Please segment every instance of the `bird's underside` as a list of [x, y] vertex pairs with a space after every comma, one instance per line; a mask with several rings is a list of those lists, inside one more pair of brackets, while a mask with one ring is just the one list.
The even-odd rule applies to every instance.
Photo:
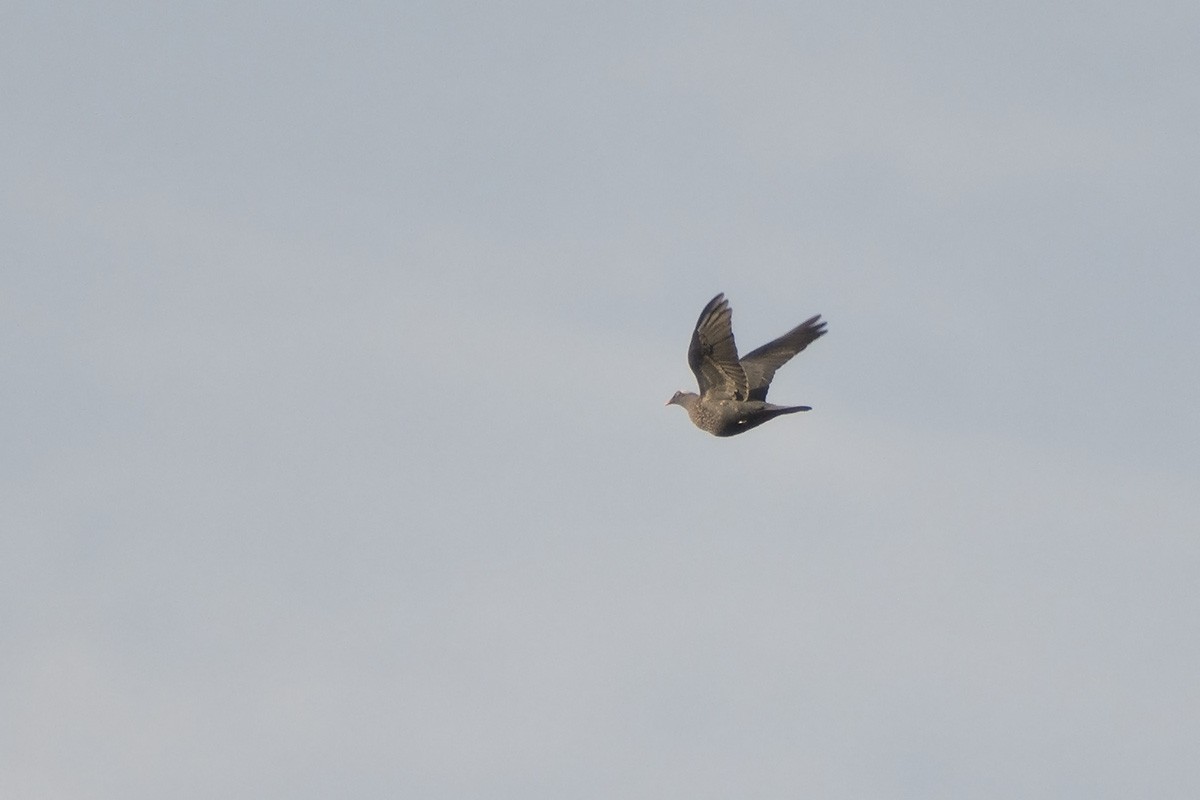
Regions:
[[718, 294], [705, 307], [698, 318], [688, 351], [688, 362], [697, 379], [699, 393], [677, 392], [668, 403], [683, 406], [696, 426], [716, 436], [731, 436], [751, 429], [781, 415], [810, 410], [810, 406], [781, 406], [765, 402], [770, 383], [780, 367], [826, 332], [824, 323], [817, 314], [787, 333], [739, 358], [731, 326], [731, 309], [723, 294]]

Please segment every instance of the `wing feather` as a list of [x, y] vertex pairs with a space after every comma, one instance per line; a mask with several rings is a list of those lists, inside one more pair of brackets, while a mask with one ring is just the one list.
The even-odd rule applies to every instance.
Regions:
[[746, 374], [739, 360], [731, 325], [732, 313], [728, 302], [722, 293], [713, 298], [705, 307], [699, 316], [688, 351], [688, 362], [697, 379], [701, 395], [716, 393], [743, 400], [747, 398], [749, 389]]
[[825, 327], [826, 323], [820, 320], [820, 314], [812, 317], [782, 336], [756, 349], [740, 360], [747, 381], [749, 399], [765, 401], [769, 385], [777, 369], [803, 350], [811, 343], [826, 333]]

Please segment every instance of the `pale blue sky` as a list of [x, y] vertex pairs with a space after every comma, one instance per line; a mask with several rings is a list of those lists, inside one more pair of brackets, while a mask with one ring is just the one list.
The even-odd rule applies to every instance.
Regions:
[[[1200, 794], [1200, 630], [1200, 339], [1194, 318], [1200, 301], [1200, 13], [1194, 3], [864, 3], [18, 4], [0, 13], [0, 492], [0, 794], [7, 798], [684, 798], [1193, 798]], [[693, 381], [684, 356], [695, 315], [718, 290], [731, 297], [738, 341], [746, 350], [821, 312], [831, 333], [778, 373], [772, 397], [815, 407], [731, 440], [709, 438], [663, 401]]]

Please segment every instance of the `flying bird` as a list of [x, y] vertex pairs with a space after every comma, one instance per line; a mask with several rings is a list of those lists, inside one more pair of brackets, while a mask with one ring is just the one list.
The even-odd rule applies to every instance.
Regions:
[[811, 410], [810, 406], [781, 406], [765, 402], [769, 385], [778, 369], [812, 342], [826, 333], [825, 324], [817, 314], [785, 334], [739, 359], [731, 325], [732, 311], [722, 292], [706, 305], [698, 318], [688, 351], [688, 362], [697, 380], [699, 393], [679, 391], [666, 403], [683, 406], [695, 426], [720, 438], [740, 434], [781, 415]]

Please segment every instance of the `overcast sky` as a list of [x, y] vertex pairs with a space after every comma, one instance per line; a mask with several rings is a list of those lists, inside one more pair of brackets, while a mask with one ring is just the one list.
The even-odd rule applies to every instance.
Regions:
[[[1200, 797], [1200, 332], [1200, 6], [1181, 2], [438, 3], [21, 3], [0, 13], [0, 796], [17, 800], [211, 798], [488, 800], [1186, 798]], [[777, 374], [771, 399], [815, 407], [727, 441], [701, 433], [666, 398], [694, 386], [685, 351], [699, 309], [724, 290], [744, 352], [821, 312], [830, 332]]]

